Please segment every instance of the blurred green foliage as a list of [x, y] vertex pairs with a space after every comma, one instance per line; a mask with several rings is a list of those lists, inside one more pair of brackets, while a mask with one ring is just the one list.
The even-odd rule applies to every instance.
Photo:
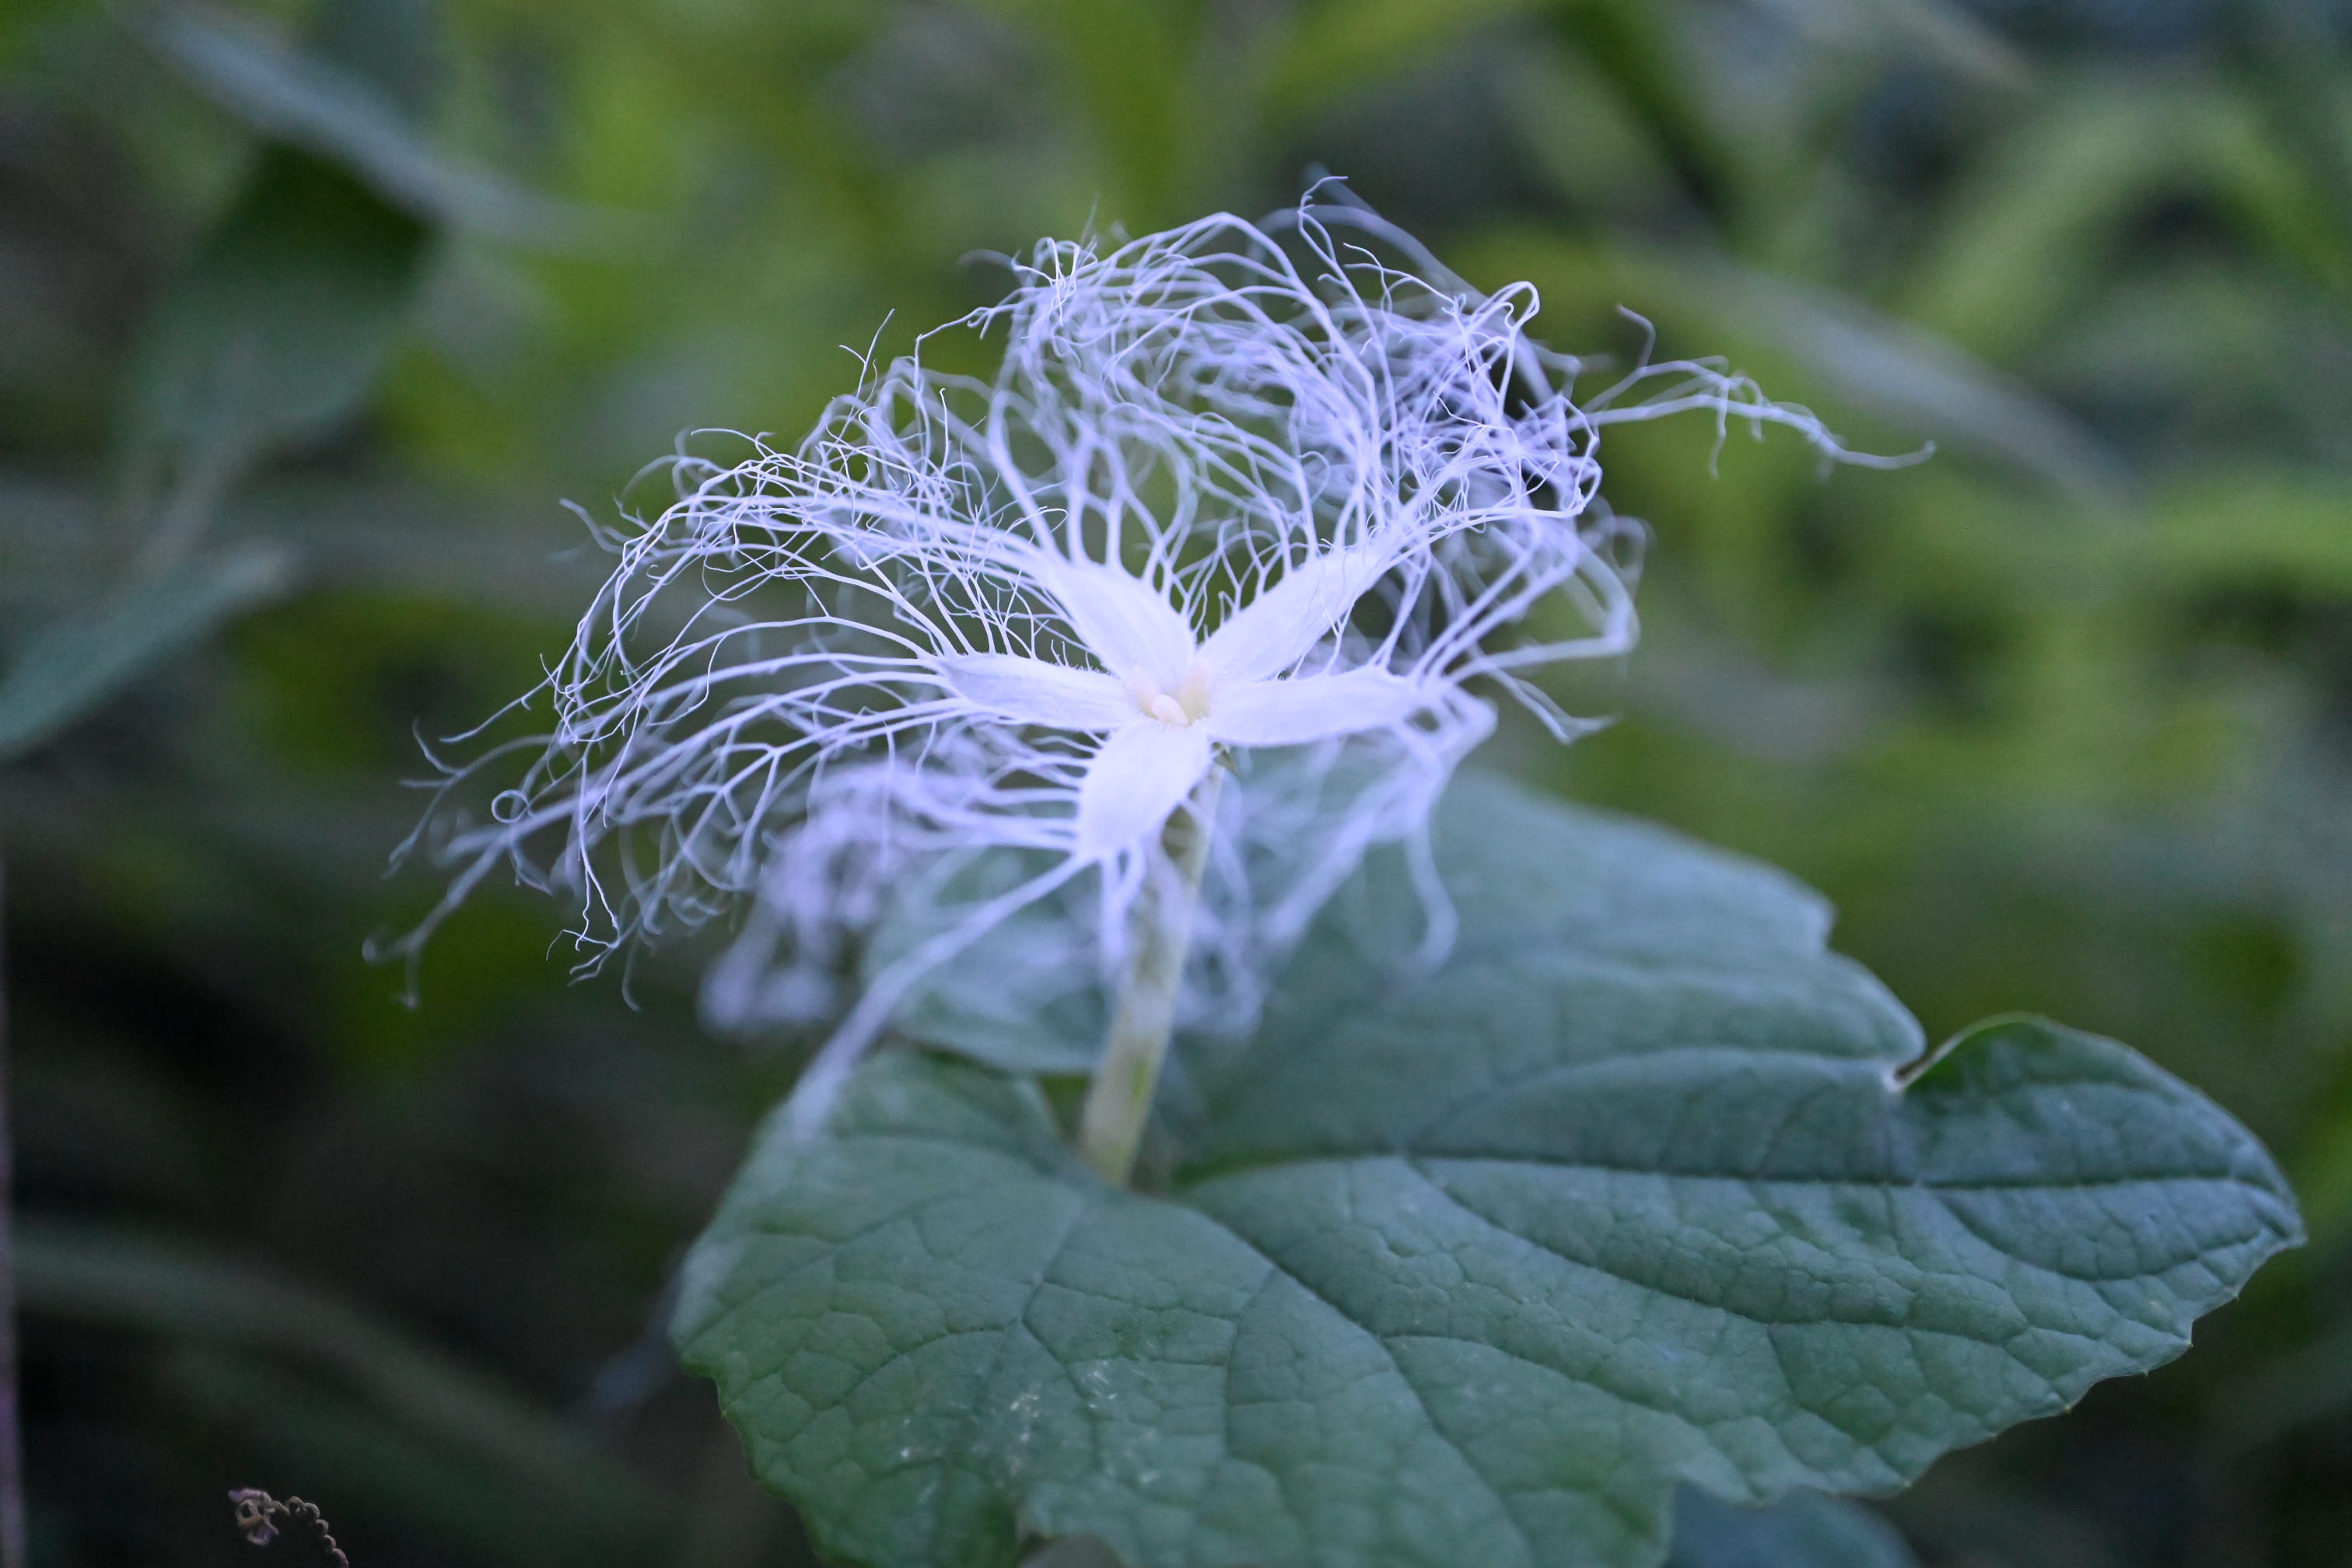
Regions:
[[705, 1391], [677, 1380], [657, 1332], [663, 1285], [787, 1067], [696, 1031], [689, 952], [650, 954], [628, 979], [565, 985], [561, 911], [517, 895], [479, 899], [425, 952], [416, 1011], [360, 944], [412, 923], [437, 894], [427, 873], [381, 874], [417, 809], [415, 735], [449, 735], [527, 688], [598, 572], [562, 498], [605, 518], [684, 430], [796, 431], [877, 353], [994, 295], [987, 260], [1046, 235], [1275, 208], [1328, 167], [1481, 284], [1535, 280], [1556, 345], [1637, 353], [1641, 313], [1667, 353], [1719, 353], [1883, 452], [1938, 446], [1924, 467], [1821, 476], [1794, 443], [1727, 444], [1697, 422], [1612, 432], [1608, 499], [1654, 525], [1642, 652], [1560, 696], [1622, 721], [1566, 752], [1508, 725], [1489, 762], [1783, 863], [1839, 900], [1842, 940], [1938, 1028], [2020, 1005], [2132, 1039], [2269, 1138], [2302, 1186], [2315, 1236], [2163, 1373], [1948, 1462], [1887, 1510], [1930, 1564], [2239, 1566], [2352, 1562], [2352, 87], [2343, 9], [2314, 0], [315, 0], [247, 8], [17, 0], [0, 16], [0, 838], [5, 855], [35, 1540], [39, 1563], [244, 1562], [223, 1493], [246, 1484], [320, 1499], [361, 1564], [801, 1562], [792, 1521], [751, 1487]]

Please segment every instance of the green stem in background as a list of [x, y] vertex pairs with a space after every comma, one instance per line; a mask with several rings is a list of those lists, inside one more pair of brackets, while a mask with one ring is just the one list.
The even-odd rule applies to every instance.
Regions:
[[1169, 817], [1161, 840], [1177, 875], [1150, 876], [1137, 908], [1130, 963], [1101, 1059], [1097, 1066], [1082, 1118], [1077, 1146], [1084, 1160], [1108, 1183], [1125, 1187], [1130, 1177], [1174, 1025], [1175, 1008], [1223, 777], [1222, 767], [1213, 767], [1188, 801]]

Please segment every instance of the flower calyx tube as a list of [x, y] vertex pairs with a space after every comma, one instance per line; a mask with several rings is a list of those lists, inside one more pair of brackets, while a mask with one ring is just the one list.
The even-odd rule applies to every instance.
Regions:
[[1175, 1027], [1179, 994], [1191, 943], [1192, 929], [1225, 774], [1213, 765], [1167, 822], [1160, 836], [1165, 859], [1136, 904], [1128, 971], [1118, 994], [1103, 1052], [1094, 1070], [1078, 1131], [1078, 1152], [1106, 1183], [1125, 1187], [1131, 1178], [1160, 1073]]

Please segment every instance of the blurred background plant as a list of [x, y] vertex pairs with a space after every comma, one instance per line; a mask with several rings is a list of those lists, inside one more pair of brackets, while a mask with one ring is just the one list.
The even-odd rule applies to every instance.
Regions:
[[416, 742], [471, 724], [530, 685], [598, 574], [563, 498], [611, 517], [643, 464], [698, 426], [794, 434], [858, 372], [853, 356], [992, 298], [1003, 274], [973, 256], [1116, 221], [1136, 233], [1220, 208], [1268, 211], [1328, 167], [1481, 284], [1533, 279], [1556, 345], [1639, 353], [1638, 311], [1671, 353], [1719, 353], [1881, 451], [1938, 444], [1924, 468], [1822, 477], [1795, 441], [1726, 447], [1695, 423], [1612, 435], [1610, 499], [1654, 525], [1644, 647], [1624, 671], [1559, 693], [1622, 722], [1564, 753], [1507, 726], [1487, 761], [1787, 865], [1841, 904], [1840, 945], [1877, 968], [1937, 1032], [2021, 1006], [2126, 1038], [2206, 1089], [2271, 1142], [2300, 1184], [2315, 1239], [2205, 1328], [2197, 1355], [1946, 1464], [1885, 1510], [1929, 1564], [2076, 1567], [2352, 1563], [2352, 101], [2343, 8], [2308, 0], [285, 0], [242, 9], [16, 0], [0, 16], [0, 757], [34, 1562], [242, 1562], [220, 1499], [253, 1479], [323, 1500], [366, 1564], [805, 1563], [793, 1520], [753, 1487], [708, 1394], [671, 1370], [661, 1291], [790, 1062], [702, 1037], [691, 1019], [692, 954], [654, 954], [622, 983], [565, 984], [561, 911], [522, 896], [477, 899], [425, 954], [415, 1010], [361, 943], [411, 923], [437, 893], [429, 873], [382, 874], [418, 805]]

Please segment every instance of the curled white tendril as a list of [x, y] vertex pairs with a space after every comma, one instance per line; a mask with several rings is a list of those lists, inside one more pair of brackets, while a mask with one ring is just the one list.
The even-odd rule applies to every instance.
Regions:
[[[1813, 416], [1704, 363], [1646, 363], [1597, 395], [1570, 400], [1579, 363], [1530, 342], [1531, 287], [1481, 295], [1368, 211], [1310, 200], [1258, 226], [1224, 215], [1122, 244], [1041, 242], [1003, 300], [957, 324], [1003, 336], [1003, 365], [989, 381], [940, 373], [914, 354], [869, 375], [790, 451], [758, 443], [746, 461], [673, 460], [677, 500], [653, 521], [600, 535], [620, 560], [545, 688], [555, 719], [487, 824], [456, 826], [439, 847], [459, 866], [444, 912], [499, 865], [581, 900], [585, 969], [629, 940], [751, 906], [739, 940], [706, 982], [705, 1012], [723, 1026], [835, 1021], [799, 1097], [820, 1118], [835, 1085], [928, 973], [1026, 911], [1005, 989], [1027, 994], [1118, 975], [1149, 880], [1172, 875], [1162, 829], [1213, 767], [1230, 770], [1217, 803], [1179, 1017], [1199, 1027], [1245, 1026], [1268, 971], [1372, 845], [1419, 846], [1437, 795], [1496, 718], [1474, 679], [1511, 694], [1565, 741], [1580, 729], [1524, 676], [1544, 664], [1622, 654], [1637, 632], [1629, 582], [1639, 533], [1597, 503], [1599, 429], [1686, 410], [1796, 429], [1828, 458], [1852, 460]], [[856, 944], [887, 917], [918, 932], [843, 996]], [[1420, 853], [1430, 955], [1449, 941], [1452, 913]]]

